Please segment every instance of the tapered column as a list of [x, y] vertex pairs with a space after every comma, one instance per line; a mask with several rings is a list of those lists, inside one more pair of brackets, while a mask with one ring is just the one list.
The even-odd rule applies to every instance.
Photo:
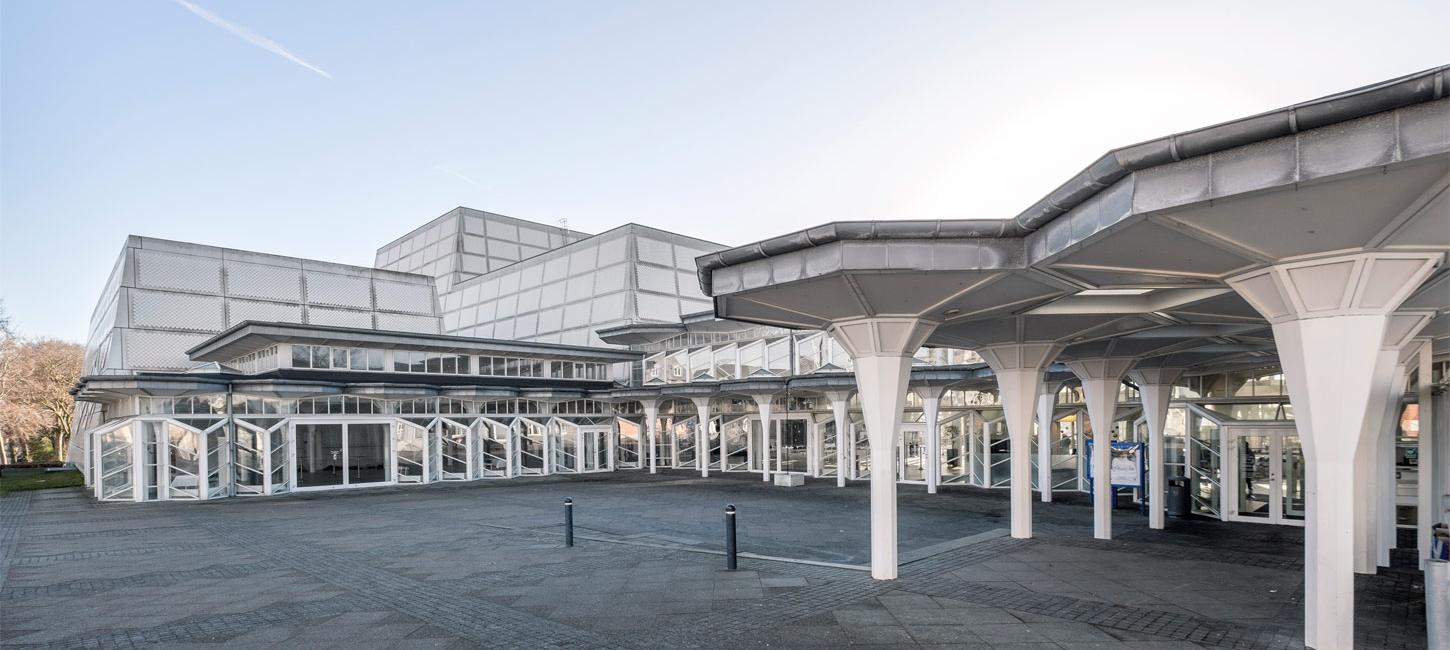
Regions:
[[657, 474], [657, 436], [659, 409], [659, 399], [640, 400], [645, 413], [646, 435], [648, 447], [648, 469], [651, 474]]
[[696, 407], [698, 423], [697, 430], [697, 460], [702, 478], [709, 476], [710, 453], [709, 444], [709, 429], [711, 416], [710, 397], [694, 397], [690, 399]]
[[1034, 342], [990, 346], [977, 350], [995, 373], [1009, 436], [1009, 466], [1010, 472], [1011, 534], [1014, 538], [1028, 538], [1032, 537], [1031, 452], [1031, 440], [1034, 430], [1032, 426], [1038, 391], [1043, 388], [1043, 372], [1056, 358], [1063, 348], [1055, 342]]
[[1045, 382], [1037, 389], [1036, 408], [1036, 415], [1038, 438], [1038, 485], [1041, 502], [1051, 502], [1053, 486], [1052, 471], [1052, 449], [1055, 438], [1054, 421], [1056, 394], [1061, 382]]
[[1354, 491], [1355, 461], [1376, 384], [1376, 368], [1386, 337], [1391, 314], [1440, 262], [1441, 253], [1363, 253], [1281, 264], [1229, 278], [1229, 285], [1271, 323], [1306, 460], [1305, 576], [1305, 645], [1322, 650], [1354, 647]]
[[1091, 461], [1094, 520], [1094, 537], [1098, 539], [1112, 539], [1111, 525], [1114, 494], [1111, 484], [1111, 445], [1119, 392], [1123, 377], [1136, 360], [1131, 358], [1099, 358], [1067, 362], [1068, 366], [1081, 381], [1093, 435]]
[[1381, 567], [1390, 567], [1390, 550], [1396, 547], [1396, 496], [1397, 489], [1396, 450], [1398, 423], [1401, 407], [1401, 397], [1405, 391], [1411, 369], [1417, 365], [1419, 350], [1411, 346], [1401, 352], [1391, 382], [1391, 386], [1383, 406], [1383, 414], [1375, 441], [1371, 448], [1373, 473], [1377, 478], [1373, 498], [1376, 502], [1373, 509], [1374, 521], [1370, 523], [1375, 529], [1374, 564]]
[[1445, 461], [1434, 454], [1436, 433], [1433, 425], [1432, 362], [1432, 346], [1429, 340], [1424, 340], [1416, 360], [1418, 378], [1417, 386], [1419, 430], [1418, 443], [1418, 459], [1417, 526], [1418, 554], [1422, 570], [1430, 556], [1430, 527], [1438, 518], [1441, 508], [1435, 486], [1444, 482], [1437, 475], [1445, 466]]
[[937, 323], [915, 318], [891, 318], [882, 317], [839, 322], [832, 325], [828, 331], [853, 358], [856, 379], [871, 451], [871, 556], [872, 576], [876, 579], [896, 579], [897, 573], [896, 449], [897, 437], [913, 355], [935, 328]]
[[838, 487], [845, 487], [848, 474], [854, 466], [854, 440], [850, 433], [850, 423], [848, 414], [849, 398], [849, 391], [824, 391], [824, 397], [830, 402], [836, 434], [836, 443], [837, 483]]
[[761, 462], [762, 480], [768, 483], [771, 479], [772, 469], [770, 465], [771, 461], [771, 424], [773, 400], [773, 395], [767, 394], [756, 394], [752, 396], [757, 405], [758, 415], [762, 428], [760, 453]]
[[1385, 414], [1392, 400], [1398, 408], [1399, 397], [1392, 395], [1399, 353], [1396, 348], [1381, 348], [1374, 361], [1369, 394], [1361, 433], [1354, 457], [1354, 474], [1352, 478], [1353, 512], [1354, 572], [1364, 574], [1376, 573], [1380, 530], [1379, 523], [1380, 492], [1387, 477], [1377, 462], [1381, 440], [1394, 435], [1393, 431], [1385, 431]]
[[925, 430], [925, 441], [924, 476], [929, 494], [935, 494], [939, 485], [941, 461], [939, 427], [939, 410], [941, 397], [946, 391], [946, 387], [920, 387], [913, 390], [922, 401]]
[[1184, 372], [1182, 368], [1140, 368], [1130, 372], [1130, 378], [1138, 385], [1142, 406], [1149, 431], [1148, 450], [1148, 491], [1149, 525], [1151, 529], [1163, 529], [1165, 525], [1165, 496], [1166, 482], [1164, 456], [1164, 432], [1173, 385]]

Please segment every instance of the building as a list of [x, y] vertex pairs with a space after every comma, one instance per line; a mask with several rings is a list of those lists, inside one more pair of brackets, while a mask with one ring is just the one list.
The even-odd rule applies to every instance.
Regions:
[[963, 484], [1010, 491], [1013, 536], [1032, 536], [1031, 503], [1060, 491], [1091, 492], [1096, 536], [1111, 538], [1114, 500], [1147, 496], [1150, 527], [1164, 527], [1165, 481], [1185, 477], [1192, 511], [1200, 516], [1306, 527], [1306, 641], [1314, 648], [1352, 645], [1353, 574], [1387, 564], [1397, 525], [1413, 526], [1424, 558], [1429, 523], [1447, 515], [1447, 371], [1450, 367], [1450, 68], [1438, 68], [1274, 111], [1114, 150], [1012, 220], [837, 222], [734, 248], [635, 225], [591, 235], [460, 208], [379, 249], [376, 270], [137, 238], [129, 240], [93, 321], [75, 452], [98, 499], [193, 500], [384, 484], [503, 479], [518, 475], [683, 468], [701, 472], [753, 472], [785, 484], [806, 477], [871, 483], [873, 577], [896, 577], [896, 489], [903, 483], [931, 492]]

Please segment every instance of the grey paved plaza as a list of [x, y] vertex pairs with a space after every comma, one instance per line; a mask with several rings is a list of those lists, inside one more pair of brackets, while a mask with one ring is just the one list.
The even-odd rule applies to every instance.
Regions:
[[[180, 504], [99, 504], [77, 489], [0, 496], [0, 646], [7, 648], [219, 647], [336, 648], [820, 648], [849, 646], [963, 648], [1302, 648], [1302, 532], [1296, 528], [1174, 520], [1167, 531], [1151, 531], [1137, 512], [1118, 510], [1111, 542], [1091, 539], [1091, 509], [1081, 500], [1035, 505], [1036, 539], [1016, 541], [1005, 535], [1007, 494], [947, 486], [936, 496], [914, 486], [900, 486], [901, 578], [885, 583], [868, 577], [868, 494], [864, 482], [842, 489], [819, 479], [802, 488], [773, 487], [753, 475], [710, 476], [671, 472], [545, 478]], [[1417, 570], [1399, 566], [1359, 580], [1357, 635], [1363, 648], [1424, 648], [1423, 593]], [[724, 571], [722, 507], [728, 502], [740, 507], [740, 570]], [[576, 500], [576, 547], [563, 548], [561, 500]]]

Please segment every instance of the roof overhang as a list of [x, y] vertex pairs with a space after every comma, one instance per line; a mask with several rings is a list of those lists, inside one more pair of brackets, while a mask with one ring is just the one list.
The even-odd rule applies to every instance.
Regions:
[[226, 362], [251, 352], [281, 343], [363, 347], [538, 358], [559, 359], [592, 362], [624, 362], [639, 360], [642, 355], [627, 350], [474, 338], [468, 337], [310, 325], [246, 321], [222, 332], [187, 351], [193, 361]]
[[[816, 329], [862, 317], [910, 317], [937, 324], [925, 344], [972, 348], [998, 344], [1049, 341], [1065, 347], [1064, 358], [1111, 355], [1140, 358], [1203, 351], [1226, 363], [1273, 357], [1272, 337], [1264, 317], [1228, 287], [1227, 279], [1280, 261], [1356, 251], [1396, 251], [1443, 256], [1450, 248], [1450, 99], [1442, 99], [1447, 67], [1160, 141], [1177, 154], [1166, 157], [1147, 143], [1109, 153], [1132, 164], [1100, 177], [1091, 191], [1071, 192], [1051, 200], [1054, 210], [1025, 213], [1013, 222], [896, 222], [832, 224], [697, 258], [703, 287], [713, 294], [718, 317], [782, 327]], [[1449, 302], [1443, 273], [1425, 282], [1406, 307], [1418, 301], [1444, 313]]]

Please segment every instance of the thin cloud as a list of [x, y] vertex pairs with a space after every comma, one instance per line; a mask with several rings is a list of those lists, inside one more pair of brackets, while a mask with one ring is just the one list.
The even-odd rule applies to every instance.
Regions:
[[295, 63], [328, 79], [333, 79], [332, 75], [320, 68], [298, 57], [281, 45], [267, 38], [226, 20], [186, 0], [174, 0], [177, 4], [206, 21], [254, 45]]
[[477, 187], [479, 184], [469, 177], [457, 171], [441, 165], [433, 165], [437, 170], [453, 176], [464, 181], [471, 185]]

